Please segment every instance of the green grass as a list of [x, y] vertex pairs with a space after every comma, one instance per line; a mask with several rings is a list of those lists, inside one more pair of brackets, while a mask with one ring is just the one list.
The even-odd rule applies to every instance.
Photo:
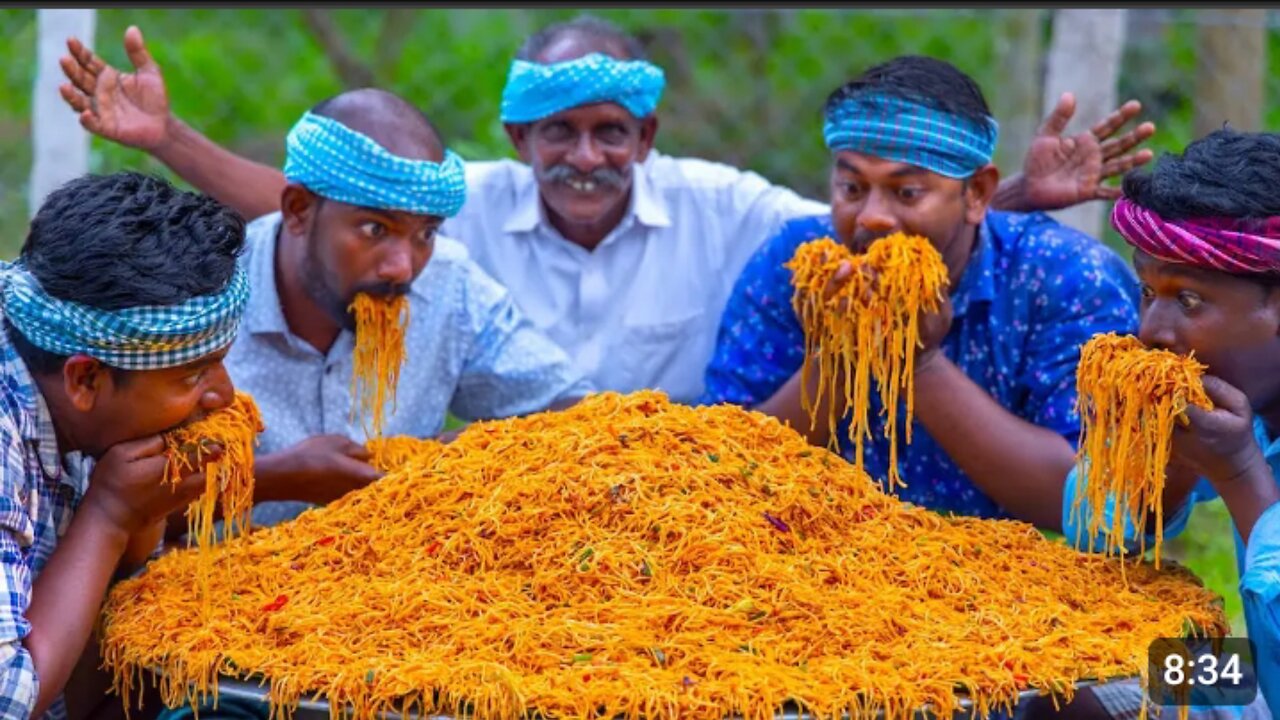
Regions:
[[1167, 543], [1167, 556], [1180, 562], [1198, 575], [1207, 587], [1221, 595], [1226, 603], [1224, 609], [1232, 626], [1234, 635], [1245, 636], [1246, 630], [1238, 585], [1239, 579], [1235, 555], [1234, 532], [1229, 513], [1221, 500], [1196, 506], [1183, 534]]

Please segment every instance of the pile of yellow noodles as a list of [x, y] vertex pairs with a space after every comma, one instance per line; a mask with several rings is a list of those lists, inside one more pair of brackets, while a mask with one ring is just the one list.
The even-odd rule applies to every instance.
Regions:
[[221, 446], [223, 453], [219, 459], [206, 465], [206, 488], [201, 497], [191, 503], [186, 511], [189, 535], [195, 538], [199, 547], [210, 547], [214, 541], [215, 510], [220, 497], [222, 514], [228, 534], [245, 531], [249, 526], [254, 490], [254, 448], [264, 425], [255, 402], [248, 393], [237, 391], [232, 404], [194, 423], [179, 428], [165, 435], [167, 459], [166, 476], [170, 484], [177, 485], [185, 475], [203, 463], [209, 444]]
[[378, 470], [386, 471], [406, 466], [418, 459], [429, 457], [442, 446], [439, 441], [432, 439], [422, 439], [409, 436], [393, 436], [381, 438], [371, 438], [365, 444], [371, 455], [371, 462]]
[[1125, 584], [1118, 564], [1048, 541], [1026, 523], [944, 517], [886, 496], [864, 473], [769, 417], [731, 405], [697, 408], [672, 404], [660, 392], [594, 395], [567, 411], [471, 425], [451, 444], [409, 440], [396, 444], [407, 464], [371, 485], [282, 525], [257, 530], [213, 548], [215, 613], [201, 618], [194, 595], [199, 560], [189, 549], [160, 557], [143, 575], [116, 585], [104, 609], [102, 651], [120, 692], [131, 698], [149, 667], [165, 671], [159, 687], [167, 703], [177, 706], [216, 691], [216, 675], [266, 679], [273, 711], [288, 717], [302, 698], [326, 697], [335, 716], [346, 706], [361, 720], [383, 711], [473, 713], [476, 718], [561, 717], [766, 718], [789, 700], [820, 716], [905, 718], [926, 704], [947, 718], [968, 696], [981, 714], [1010, 704], [1027, 687], [1071, 695], [1075, 680], [1145, 673], [1148, 643], [1193, 627], [1222, 634], [1227, 628], [1214, 596], [1183, 571], [1134, 566]]
[[[844, 399], [844, 412], [852, 412], [848, 436], [855, 446], [855, 467], [864, 468], [864, 441], [871, 436], [869, 412], [870, 382], [874, 375], [886, 417], [885, 434], [889, 441], [888, 486], [905, 485], [897, 471], [897, 440], [899, 397], [906, 393], [906, 441], [910, 443], [914, 403], [914, 361], [919, 339], [919, 313], [939, 311], [949, 281], [947, 269], [938, 251], [923, 237], [896, 233], [873, 242], [864, 255], [853, 255], [845, 246], [827, 237], [801, 245], [785, 267], [793, 271], [793, 305], [804, 329], [806, 360], [802, 373], [802, 401], [815, 425], [822, 399], [826, 396], [833, 447], [839, 400]], [[828, 285], [843, 261], [853, 266], [852, 276], [838, 291], [826, 296]], [[818, 368], [817, 398], [808, 397], [810, 365], [816, 361]]]
[[1111, 528], [1106, 529], [1107, 552], [1123, 553], [1125, 518], [1132, 522], [1144, 552], [1148, 513], [1154, 514], [1154, 561], [1159, 568], [1163, 526], [1162, 499], [1175, 422], [1191, 404], [1208, 410], [1212, 405], [1203, 387], [1202, 376], [1206, 367], [1191, 356], [1181, 356], [1168, 351], [1149, 349], [1135, 337], [1107, 333], [1093, 336], [1082, 348], [1077, 373], [1081, 430], [1078, 459], [1078, 481], [1084, 485], [1072, 510], [1077, 518], [1086, 499], [1091, 510], [1087, 530], [1091, 542], [1102, 526], [1108, 496], [1117, 497], [1118, 506]]
[[401, 367], [405, 359], [405, 333], [409, 323], [410, 306], [408, 296], [403, 294], [387, 298], [358, 293], [350, 307], [356, 321], [352, 382], [352, 417], [360, 411], [369, 437], [382, 437], [387, 403], [391, 403], [393, 413], [395, 406], [395, 394]]

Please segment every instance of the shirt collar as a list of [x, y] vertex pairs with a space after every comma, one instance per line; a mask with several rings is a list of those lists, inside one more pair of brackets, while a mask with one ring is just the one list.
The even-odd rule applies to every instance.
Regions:
[[40, 464], [46, 478], [53, 480], [63, 480], [62, 465], [62, 457], [58, 447], [56, 432], [50, 411], [42, 394], [37, 389], [35, 393], [35, 422], [32, 437], [26, 438], [34, 442]]
[[996, 253], [988, 223], [984, 221], [978, 228], [978, 238], [970, 259], [957, 285], [956, 291], [952, 295], [953, 312], [956, 317], [963, 315], [971, 304], [978, 302], [991, 302], [995, 297], [994, 273]]
[[[251, 334], [286, 334], [288, 329], [277, 289], [275, 271], [275, 259], [282, 216], [278, 212], [253, 222], [250, 232], [254, 234], [251, 253], [248, 258], [248, 275], [251, 289], [249, 301], [242, 321]], [[253, 228], [258, 222], [263, 224]]]
[[[655, 152], [651, 152], [646, 162], [633, 164], [634, 177], [628, 214], [637, 222], [647, 227], [669, 227], [672, 223], [664, 195], [654, 187], [650, 169]], [[505, 233], [532, 232], [540, 223], [550, 228], [538, 190], [538, 184], [530, 167], [527, 174], [527, 180], [519, 190], [513, 210], [502, 227]]]
[[34, 447], [44, 476], [51, 481], [64, 480], [62, 470], [62, 456], [59, 450], [56, 431], [47, 403], [29, 370], [10, 345], [5, 351], [14, 355], [8, 371], [18, 390], [15, 394], [21, 407], [20, 412], [24, 420], [18, 423], [20, 434], [24, 442]]

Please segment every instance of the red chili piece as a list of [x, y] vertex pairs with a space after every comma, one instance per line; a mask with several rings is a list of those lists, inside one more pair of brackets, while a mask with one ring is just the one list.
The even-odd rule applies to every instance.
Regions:
[[288, 601], [287, 595], [281, 594], [275, 598], [275, 600], [261, 607], [263, 612], [272, 612], [280, 610]]
[[320, 539], [316, 542], [316, 545], [321, 546], [325, 546], [333, 544], [336, 540], [336, 537], [331, 535], [332, 536], [327, 536]]

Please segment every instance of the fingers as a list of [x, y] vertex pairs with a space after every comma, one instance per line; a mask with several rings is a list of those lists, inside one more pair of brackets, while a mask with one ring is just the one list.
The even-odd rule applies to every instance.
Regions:
[[863, 284], [863, 291], [861, 301], [865, 304], [870, 303], [875, 295], [879, 290], [879, 282], [880, 274], [873, 268], [868, 265], [861, 265], [860, 270], [866, 281]]
[[1067, 92], [1062, 94], [1054, 108], [1038, 130], [1036, 134], [1041, 135], [1059, 136], [1064, 132], [1075, 112], [1076, 104], [1074, 94]]
[[349, 439], [345, 439], [345, 444], [340, 449], [341, 453], [351, 458], [364, 462], [369, 460], [372, 456], [367, 446], [357, 443]]
[[1154, 135], [1155, 125], [1150, 122], [1145, 122], [1118, 138], [1111, 138], [1102, 143], [1101, 150], [1104, 159], [1110, 159], [1127, 152], [1142, 142]]
[[853, 265], [847, 261], [842, 261], [836, 271], [828, 281], [824, 289], [823, 296], [825, 300], [829, 300], [836, 295], [847, 282], [852, 275], [853, 271]]
[[340, 468], [342, 475], [351, 479], [353, 488], [363, 487], [381, 478], [383, 473], [368, 463], [352, 459], [342, 461]]
[[201, 496], [207, 487], [208, 481], [205, 473], [202, 469], [184, 474], [179, 483], [172, 487], [172, 492], [170, 508], [164, 515], [182, 509]]
[[63, 55], [58, 62], [64, 73], [77, 89], [90, 96], [95, 92], [97, 85], [97, 76], [89, 73], [73, 58]]
[[1099, 140], [1104, 140], [1113, 134], [1141, 112], [1141, 103], [1136, 100], [1130, 100], [1094, 125], [1091, 131]]
[[136, 461], [148, 458], [159, 457], [163, 462], [164, 458], [165, 443], [160, 435], [153, 435], [148, 437], [122, 442], [111, 447], [108, 451], [120, 454], [123, 459], [129, 461]]
[[224, 454], [224, 448], [220, 445], [216, 443], [206, 443], [196, 447], [192, 447], [186, 451], [187, 466], [193, 468], [202, 469], [205, 465], [221, 460]]
[[1154, 156], [1153, 151], [1145, 149], [1134, 153], [1109, 160], [1103, 164], [1100, 176], [1104, 179], [1121, 175], [1152, 160]]
[[81, 113], [80, 118], [80, 123], [85, 130], [93, 134], [98, 135], [102, 135], [102, 126], [100, 120], [96, 114], [86, 110]]
[[132, 65], [139, 71], [159, 69], [157, 65], [145, 46], [142, 34], [138, 27], [131, 25], [126, 31], [124, 39], [125, 50]]
[[1175, 438], [1191, 434], [1191, 426], [1202, 427], [1210, 418], [1210, 412], [1195, 406], [1188, 406], [1184, 412], [1185, 421], [1180, 420], [1173, 426]]
[[95, 55], [90, 49], [74, 38], [68, 39], [68, 48], [78, 64], [86, 71], [94, 75], [99, 74], [106, 66], [105, 61]]
[[383, 477], [384, 473], [380, 470], [368, 464], [362, 464], [362, 469], [359, 475], [362, 482], [366, 485], [378, 480]]
[[64, 83], [59, 86], [59, 93], [67, 104], [78, 113], [89, 111], [91, 106], [88, 97], [84, 94], [78, 91], [69, 83]]
[[[1247, 396], [1241, 391], [1226, 381], [1211, 375], [1204, 375], [1203, 382], [1206, 393], [1216, 408], [1224, 409], [1234, 415], [1245, 416], [1251, 414], [1251, 409]], [[1193, 409], [1199, 408], [1189, 408], [1188, 412]]]

